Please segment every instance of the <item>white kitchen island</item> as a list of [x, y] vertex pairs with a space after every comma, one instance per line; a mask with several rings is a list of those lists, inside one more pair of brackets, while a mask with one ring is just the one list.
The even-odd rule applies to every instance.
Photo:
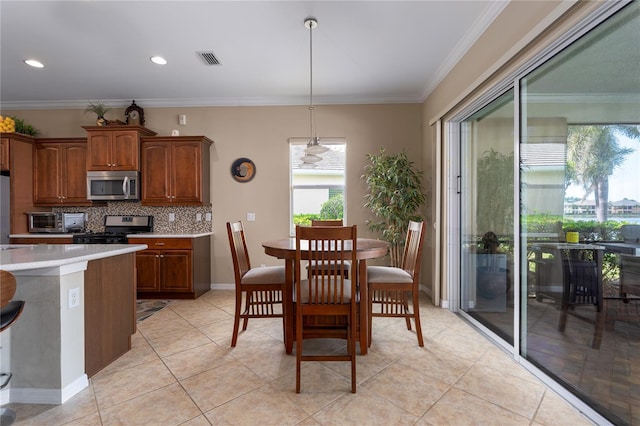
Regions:
[[37, 245], [0, 245], [0, 269], [13, 273], [17, 280], [16, 300], [26, 300], [24, 311], [12, 327], [0, 334], [0, 371], [10, 371], [14, 374], [10, 384], [0, 395], [0, 402], [61, 404], [88, 386], [88, 378], [130, 349], [131, 335], [135, 333], [135, 252], [146, 249], [146, 244], [80, 245], [41, 244]]

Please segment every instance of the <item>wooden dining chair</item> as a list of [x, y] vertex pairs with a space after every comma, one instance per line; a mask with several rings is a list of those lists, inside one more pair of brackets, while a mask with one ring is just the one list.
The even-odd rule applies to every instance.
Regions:
[[[561, 255], [563, 268], [563, 288], [560, 306], [560, 316], [557, 330], [564, 333], [569, 314], [584, 321], [594, 324], [594, 332], [592, 343], [592, 349], [600, 349], [605, 323], [605, 312], [603, 306], [602, 276], [598, 271], [597, 263], [593, 260], [586, 260], [575, 257], [569, 253], [562, 251]], [[595, 319], [579, 311], [574, 310], [578, 306], [593, 306], [595, 310]]]
[[[301, 362], [306, 361], [349, 361], [351, 365], [351, 392], [356, 393], [356, 329], [357, 323], [356, 304], [358, 299], [356, 279], [348, 279], [338, 272], [348, 260], [355, 264], [357, 247], [357, 226], [344, 227], [327, 226], [323, 227], [296, 227], [295, 285], [296, 335], [296, 393], [300, 393], [301, 373]], [[303, 350], [303, 340], [312, 338], [341, 338], [347, 340], [347, 354], [304, 355]], [[306, 260], [313, 260], [317, 262], [327, 262], [327, 268], [319, 268], [315, 274], [309, 274], [303, 279], [300, 265]], [[305, 316], [327, 316], [338, 317], [333, 325], [325, 327], [305, 323]]]
[[311, 226], [344, 226], [343, 224], [343, 220], [341, 219], [312, 219], [311, 222]]
[[[317, 227], [318, 226], [343, 226], [343, 219], [311, 219], [311, 226]], [[318, 263], [314, 261], [310, 261], [307, 267], [312, 275], [316, 272], [313, 272], [318, 268], [327, 266], [327, 262]], [[351, 268], [351, 262], [345, 262], [343, 269], [338, 270], [338, 272], [343, 274], [348, 279]]]
[[[369, 345], [371, 345], [372, 337], [372, 317], [405, 317], [407, 329], [411, 330], [411, 318], [414, 319], [419, 346], [424, 346], [419, 313], [419, 276], [421, 261], [421, 256], [426, 223], [422, 222], [409, 221], [408, 230], [402, 260], [401, 267], [372, 266], [367, 267], [369, 323], [368, 331], [369, 335]], [[412, 309], [409, 309], [408, 299], [412, 300]], [[377, 309], [374, 312], [374, 305]]]
[[[282, 296], [285, 284], [285, 266], [278, 266], [251, 268], [242, 221], [236, 222], [227, 222], [227, 228], [234, 268], [235, 282], [235, 303], [234, 324], [231, 347], [236, 347], [239, 328], [239, 320], [243, 319], [243, 331], [247, 330], [248, 318], [271, 318], [275, 317], [284, 319], [282, 308]], [[245, 295], [244, 310], [241, 312], [243, 294]], [[275, 308], [280, 304], [280, 309]]]

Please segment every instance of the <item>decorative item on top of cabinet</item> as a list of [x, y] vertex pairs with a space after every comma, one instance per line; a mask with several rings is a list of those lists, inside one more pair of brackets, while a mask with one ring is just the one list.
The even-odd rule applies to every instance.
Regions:
[[175, 137], [141, 137], [141, 205], [202, 205], [210, 201], [210, 147], [213, 141], [204, 136], [179, 136]]
[[33, 154], [33, 199], [34, 205], [48, 206], [67, 205], [81, 206], [92, 204], [87, 198], [86, 175], [86, 166], [87, 144], [85, 138], [40, 138], [35, 140]]
[[88, 151], [86, 163], [86, 169], [90, 171], [131, 170], [138, 171], [140, 154], [139, 145], [141, 136], [154, 136], [156, 133], [142, 126], [118, 125], [111, 125], [109, 126], [82, 126], [87, 132], [87, 137]]
[[125, 116], [127, 125], [138, 125], [142, 126], [145, 124], [144, 113], [143, 109], [135, 103], [135, 100], [133, 100], [131, 105], [125, 110]]
[[93, 101], [95, 102], [90, 102], [86, 109], [85, 108], [85, 113], [92, 113], [96, 114], [96, 125], [101, 126], [105, 125], [107, 122], [105, 115], [111, 108], [107, 106], [104, 102], [100, 101]]
[[150, 248], [136, 253], [137, 295], [139, 299], [153, 298], [196, 299], [210, 288], [210, 235], [196, 238], [129, 238], [129, 244], [145, 244]]

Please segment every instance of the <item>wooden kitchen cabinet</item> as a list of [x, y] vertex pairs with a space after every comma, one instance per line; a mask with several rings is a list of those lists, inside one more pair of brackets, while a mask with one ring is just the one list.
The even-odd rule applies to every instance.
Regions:
[[89, 378], [131, 349], [131, 336], [136, 333], [136, 303], [134, 269], [134, 253], [128, 253], [121, 255], [89, 261], [84, 274], [84, 296], [85, 310], [84, 317], [85, 360], [85, 372]]
[[2, 149], [7, 151], [2, 155], [8, 155], [8, 160], [1, 160], [7, 163], [7, 168], [10, 172], [10, 189], [9, 193], [10, 215], [10, 234], [20, 234], [28, 232], [28, 222], [26, 212], [48, 210], [48, 209], [34, 205], [33, 196], [33, 147], [34, 139], [30, 136], [17, 133], [7, 133], [5, 132], [0, 134], [0, 139], [2, 142]]
[[0, 141], [1, 145], [0, 146], [0, 171], [9, 171], [9, 144], [10, 146], [9, 138], [2, 137]]
[[210, 288], [210, 236], [195, 238], [129, 238], [129, 244], [147, 244], [149, 248], [136, 253], [137, 295], [138, 299], [153, 298], [195, 299], [205, 292]]
[[72, 205], [79, 206], [92, 204], [87, 198], [86, 167], [87, 144], [85, 138], [72, 138], [58, 139], [51, 138], [47, 139], [36, 139], [33, 155], [33, 195], [34, 205], [46, 206], [65, 205]]
[[154, 136], [156, 133], [141, 126], [117, 126], [82, 126], [87, 132], [87, 143], [88, 149], [86, 161], [86, 169], [89, 171], [106, 171], [110, 170], [135, 171], [139, 170], [140, 163], [139, 161], [140, 157], [139, 148], [141, 136]]
[[210, 201], [210, 146], [213, 142], [205, 136], [185, 136], [183, 137], [156, 137], [142, 138], [141, 147], [141, 205], [202, 205]]

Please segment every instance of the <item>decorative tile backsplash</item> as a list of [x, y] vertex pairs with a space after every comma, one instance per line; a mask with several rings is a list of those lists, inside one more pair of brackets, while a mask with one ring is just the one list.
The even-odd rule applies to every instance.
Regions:
[[[85, 207], [55, 207], [51, 210], [58, 212], [83, 212], [87, 214], [86, 231], [91, 232], [104, 232], [104, 218], [108, 215], [154, 215], [154, 232], [161, 233], [197, 233], [212, 232], [212, 221], [206, 221], [207, 213], [212, 216], [212, 205], [198, 207], [192, 206], [166, 206], [161, 207], [149, 206], [142, 206], [140, 202], [124, 201], [107, 202], [107, 206]], [[169, 216], [170, 212], [175, 214], [175, 221], [169, 222]], [[197, 221], [197, 214], [201, 214], [201, 220]]]

